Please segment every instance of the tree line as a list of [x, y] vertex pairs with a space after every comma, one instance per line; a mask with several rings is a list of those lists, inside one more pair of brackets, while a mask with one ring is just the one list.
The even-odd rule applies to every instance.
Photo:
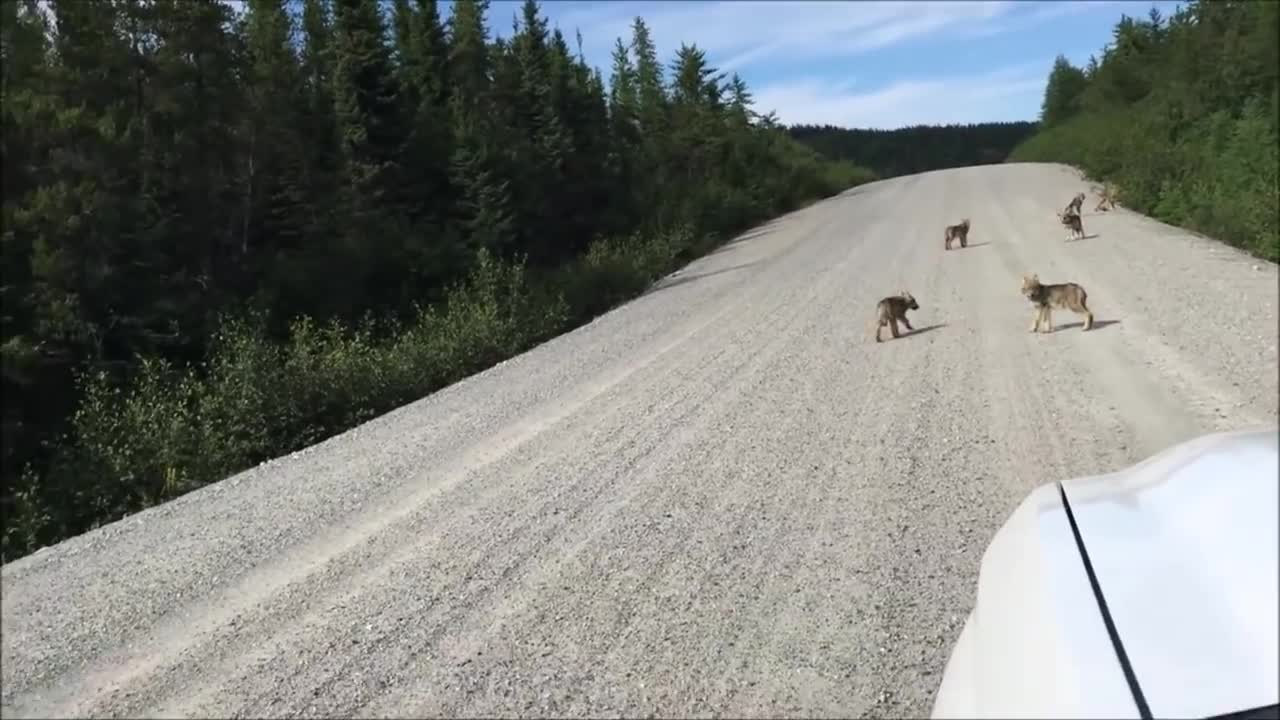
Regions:
[[505, 38], [490, 34], [487, 0], [455, 0], [447, 20], [434, 0], [247, 0], [241, 13], [222, 0], [4, 0], [2, 23], [3, 209], [0, 357], [3, 361], [3, 556], [6, 561], [329, 436], [504, 359], [600, 313], [738, 229], [873, 178], [869, 170], [828, 160], [790, 138], [773, 115], [759, 116], [742, 78], [718, 73], [696, 46], [682, 46], [665, 65], [642, 18], [614, 48], [609, 80], [528, 0]]
[[891, 177], [954, 167], [999, 163], [1004, 162], [1013, 148], [1031, 136], [1038, 126], [1033, 122], [991, 122], [989, 123], [906, 127], [892, 130], [842, 128], [829, 125], [795, 125], [788, 128], [792, 137], [822, 153], [825, 157], [857, 163], [870, 169], [881, 177]]
[[1277, 120], [1280, 115], [1280, 3], [1245, 0], [1190, 1], [1166, 19], [1154, 8], [1145, 19], [1123, 16], [1113, 30], [1111, 41], [1081, 69], [1059, 56], [1049, 75], [1041, 112], [1041, 131], [1013, 150], [1012, 160], [1062, 162], [1077, 166], [1093, 179], [1113, 183], [1124, 206], [1174, 224], [1198, 230], [1272, 261], [1280, 260], [1280, 192]]

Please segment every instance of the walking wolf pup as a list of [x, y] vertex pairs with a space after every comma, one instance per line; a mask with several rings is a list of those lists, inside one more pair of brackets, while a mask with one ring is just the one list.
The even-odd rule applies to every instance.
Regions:
[[888, 324], [893, 338], [899, 338], [898, 322], [900, 322], [910, 331], [914, 330], [906, 316], [907, 310], [918, 310], [919, 306], [911, 294], [904, 290], [897, 296], [892, 296], [884, 298], [877, 303], [876, 310], [875, 342], [881, 342], [881, 329]]
[[1059, 307], [1068, 309], [1086, 316], [1081, 330], [1086, 331], [1092, 329], [1094, 318], [1092, 312], [1086, 307], [1087, 294], [1084, 288], [1077, 283], [1041, 284], [1037, 274], [1023, 276], [1021, 293], [1036, 307], [1036, 313], [1029, 332], [1039, 332], [1042, 324], [1047, 328], [1044, 332], [1053, 332], [1052, 315], [1052, 307]]

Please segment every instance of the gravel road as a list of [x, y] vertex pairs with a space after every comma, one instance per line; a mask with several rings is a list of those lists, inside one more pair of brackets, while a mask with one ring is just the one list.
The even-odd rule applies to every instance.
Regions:
[[[924, 716], [973, 595], [980, 555], [1003, 519], [1032, 487], [1055, 479], [1111, 470], [1198, 434], [1277, 423], [1277, 266], [1124, 210], [1084, 214], [1086, 240], [1069, 242], [1053, 214], [1088, 184], [1062, 165], [1018, 164], [925, 173], [864, 186], [759, 227], [666, 279], [643, 297], [532, 351], [328, 441], [3, 566], [3, 716], [403, 716]], [[1031, 308], [1018, 292], [1023, 271], [1084, 284], [1098, 323], [1087, 333], [1069, 311], [1054, 312], [1058, 333], [1030, 335]], [[877, 346], [869, 330], [876, 300], [904, 288], [916, 295], [915, 332]], [[942, 228], [969, 216], [970, 248], [943, 253]]]

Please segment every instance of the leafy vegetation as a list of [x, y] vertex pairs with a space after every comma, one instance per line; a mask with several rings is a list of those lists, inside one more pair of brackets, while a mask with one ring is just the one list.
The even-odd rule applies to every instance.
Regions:
[[716, 72], [696, 46], [681, 47], [669, 67], [661, 64], [645, 22], [636, 18], [629, 42], [617, 41], [609, 86], [529, 0], [509, 38], [492, 38], [486, 26], [487, 0], [455, 0], [447, 22], [433, 0], [334, 0], [246, 0], [242, 16], [221, 0], [5, 0], [3, 8], [3, 213], [0, 341], [3, 363], [3, 558], [10, 559], [324, 438], [491, 365], [604, 311], [735, 230], [874, 177], [860, 167], [829, 161], [790, 139], [774, 118], [755, 115], [745, 83]]
[[1063, 162], [1077, 166], [1093, 178], [1115, 184], [1121, 202], [1137, 211], [1214, 236], [1269, 260], [1280, 260], [1280, 196], [1277, 121], [1280, 68], [1280, 3], [1245, 0], [1192, 1], [1165, 20], [1154, 8], [1145, 20], [1123, 17], [1114, 29], [1112, 42], [1082, 70], [1059, 58], [1050, 74], [1042, 107], [1042, 130], [1013, 151], [1010, 160]]
[[816, 150], [828, 158], [855, 163], [869, 168], [881, 177], [891, 177], [948, 168], [1004, 162], [1014, 147], [1034, 134], [1037, 124], [1030, 122], [995, 122], [969, 125], [917, 126], [891, 130], [852, 129], [829, 126], [796, 125], [790, 128], [791, 136]]

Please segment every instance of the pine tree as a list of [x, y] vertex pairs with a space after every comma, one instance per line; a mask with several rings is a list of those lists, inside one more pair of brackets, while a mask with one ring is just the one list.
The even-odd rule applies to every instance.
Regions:
[[615, 134], [622, 139], [632, 134], [632, 128], [637, 121], [638, 103], [636, 72], [627, 47], [619, 37], [612, 52], [612, 73], [610, 83], [609, 110]]
[[1079, 109], [1080, 96], [1087, 84], [1084, 72], [1070, 64], [1064, 56], [1059, 55], [1055, 61], [1048, 80], [1040, 116], [1041, 123], [1047, 127], [1060, 123], [1074, 115]]
[[[403, 92], [408, 83], [404, 71], [412, 62], [411, 58], [414, 53], [413, 46], [413, 39], [414, 11], [410, 5], [409, 0], [392, 0], [392, 19], [394, 34], [395, 63], [401, 74], [400, 84]], [[412, 104], [412, 98], [406, 93], [405, 98], [408, 104]]]
[[458, 219], [466, 235], [468, 247], [474, 250], [484, 249], [503, 254], [510, 253], [514, 237], [514, 218], [510, 201], [511, 191], [509, 182], [499, 178], [491, 168], [492, 164], [484, 138], [485, 126], [481, 118], [468, 114], [460, 97], [455, 96], [451, 101], [456, 143], [451, 162], [451, 177], [459, 190]]
[[[501, 165], [497, 156], [499, 145], [494, 89], [490, 83], [491, 62], [484, 16], [488, 6], [487, 0], [456, 0], [450, 20], [448, 67], [452, 81], [449, 99], [453, 144], [450, 167], [450, 181], [457, 193], [454, 217], [465, 234], [467, 247], [473, 250], [484, 248], [500, 254], [509, 254], [513, 249], [515, 222], [510, 182], [502, 178]], [[495, 49], [500, 61], [508, 56], [501, 44], [496, 44]]]
[[406, 261], [413, 277], [413, 292], [419, 296], [428, 295], [458, 273], [459, 268], [465, 266], [466, 258], [456, 233], [448, 225], [457, 192], [450, 182], [453, 142], [448, 101], [447, 55], [448, 47], [435, 0], [417, 0], [413, 7], [406, 6], [407, 21], [404, 57], [401, 69], [402, 102], [411, 119], [403, 153], [404, 179], [403, 189], [411, 229], [406, 244]]
[[320, 228], [332, 225], [331, 215], [324, 209], [332, 207], [336, 192], [336, 181], [340, 164], [340, 151], [333, 95], [333, 23], [326, 0], [303, 0], [301, 70], [302, 107], [301, 132], [307, 152], [304, 156], [304, 172], [310, 215], [309, 235], [317, 233]]
[[138, 222], [137, 240], [156, 255], [148, 267], [138, 267], [138, 285], [145, 280], [165, 283], [165, 290], [157, 294], [168, 302], [154, 307], [155, 320], [145, 321], [153, 340], [178, 342], [184, 335], [205, 338], [224, 299], [235, 291], [244, 261], [243, 189], [238, 181], [240, 155], [233, 150], [244, 115], [242, 87], [238, 84], [241, 52], [232, 33], [230, 7], [214, 0], [158, 0], [148, 6], [132, 5], [142, 12], [135, 47], [155, 33], [154, 72], [146, 99], [143, 174], [140, 198], [148, 214]]
[[441, 23], [437, 0], [415, 0], [416, 5], [411, 14], [409, 69], [405, 82], [413, 87], [418, 101], [426, 103], [433, 108], [447, 108], [448, 86], [447, 62], [449, 49], [444, 27]]
[[246, 17], [248, 68], [246, 75], [247, 123], [244, 133], [247, 143], [243, 183], [245, 199], [244, 226], [241, 232], [242, 252], [258, 280], [253, 285], [258, 290], [262, 272], [278, 261], [286, 260], [284, 253], [298, 249], [302, 245], [307, 226], [305, 206], [308, 199], [304, 178], [304, 137], [299, 134], [306, 102], [297, 58], [292, 51], [293, 28], [284, 0], [249, 0]]
[[512, 52], [519, 71], [519, 88], [515, 103], [515, 124], [509, 137], [514, 147], [513, 165], [520, 170], [518, 183], [514, 190], [521, 219], [521, 243], [535, 263], [546, 264], [566, 256], [556, 224], [564, 214], [562, 186], [564, 179], [563, 171], [572, 151], [571, 140], [558, 111], [557, 100], [566, 94], [568, 57], [562, 36], [558, 47], [553, 50], [548, 44], [547, 26], [534, 0], [525, 0], [522, 9], [522, 27], [512, 40]]
[[484, 115], [490, 87], [490, 62], [485, 17], [489, 4], [488, 0], [455, 0], [449, 26], [448, 70], [451, 81], [452, 93], [459, 98], [461, 112]]
[[334, 99], [345, 164], [346, 185], [351, 222], [359, 226], [375, 223], [387, 213], [398, 214], [402, 209], [396, 201], [399, 176], [398, 154], [403, 144], [403, 123], [399, 112], [397, 90], [390, 53], [385, 41], [385, 28], [377, 0], [339, 0], [336, 4], [336, 36], [334, 75]]
[[636, 17], [633, 22], [633, 35], [630, 49], [635, 63], [636, 88], [639, 104], [638, 113], [645, 132], [660, 132], [664, 124], [667, 101], [664, 86], [662, 68], [657, 56], [657, 52], [648, 28], [642, 18]]
[[52, 435], [47, 429], [59, 425], [59, 414], [68, 412], [67, 394], [56, 395], [39, 381], [48, 379], [49, 360], [42, 355], [41, 339], [33, 321], [31, 258], [35, 229], [26, 208], [40, 183], [37, 161], [47, 150], [41, 128], [53, 125], [46, 111], [49, 62], [48, 26], [36, 0], [0, 3], [0, 169], [3, 173], [4, 202], [0, 227], [0, 363], [0, 390], [4, 398], [0, 430], [0, 474], [7, 487], [27, 463], [35, 459], [40, 445]]
[[121, 22], [121, 6], [115, 2], [81, 3], [74, 0], [53, 0], [49, 6], [58, 29], [51, 48], [54, 61], [47, 75], [50, 92], [46, 101], [56, 108], [51, 115], [59, 120], [50, 128], [45, 147], [60, 149], [50, 155], [41, 193], [22, 209], [22, 229], [31, 239], [31, 269], [35, 328], [55, 353], [106, 360], [109, 346], [115, 344], [111, 311], [122, 303], [114, 276], [125, 249], [127, 229], [134, 223], [138, 205], [129, 199], [137, 190], [137, 177], [128, 170], [140, 149], [129, 135], [135, 95], [129, 75], [130, 49], [112, 30]]
[[731, 112], [731, 116], [740, 130], [749, 125], [753, 114], [750, 108], [753, 102], [753, 98], [746, 85], [739, 75], [735, 72], [731, 77], [727, 89], [729, 97], [728, 105]]

